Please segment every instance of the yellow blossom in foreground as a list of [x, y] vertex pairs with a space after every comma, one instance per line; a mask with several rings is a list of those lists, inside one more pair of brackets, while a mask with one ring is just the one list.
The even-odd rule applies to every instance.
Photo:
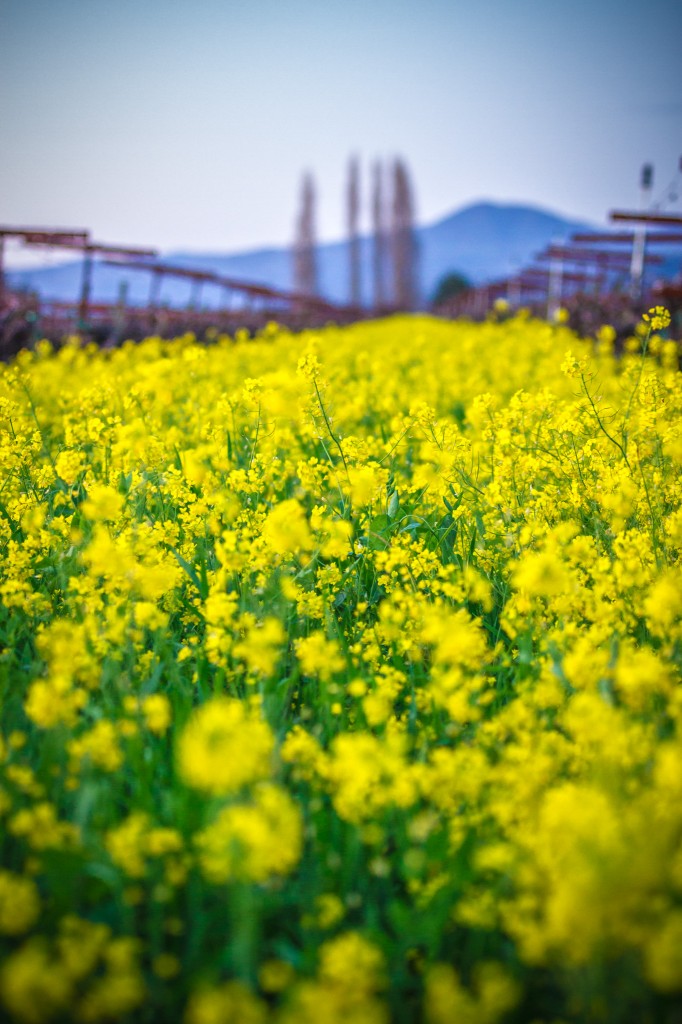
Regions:
[[177, 764], [179, 775], [187, 785], [217, 796], [238, 792], [244, 786], [258, 780], [267, 778], [270, 772], [274, 740], [271, 730], [258, 714], [236, 699], [216, 698], [197, 710], [185, 728], [178, 744]]
[[324, 943], [320, 950], [318, 976], [325, 982], [342, 985], [357, 991], [375, 991], [384, 987], [386, 983], [384, 958], [379, 950], [361, 934], [350, 931]]
[[430, 969], [426, 979], [425, 1014], [427, 1024], [448, 1024], [455, 1021], [465, 1024], [497, 1024], [517, 1004], [520, 995], [519, 988], [500, 965], [491, 962], [481, 964], [476, 973], [474, 991], [468, 990], [462, 983], [456, 971], [449, 965], [439, 964]]
[[266, 1004], [257, 997], [244, 985], [238, 981], [232, 981], [216, 987], [199, 990], [191, 996], [185, 1012], [184, 1020], [185, 1024], [226, 1024], [233, 1021], [240, 1024], [266, 1024], [268, 1016]]
[[0, 934], [11, 935], [18, 935], [27, 931], [33, 924], [38, 916], [40, 908], [40, 903], [37, 890], [33, 881], [13, 874], [4, 870], [0, 870]]
[[659, 305], [649, 309], [647, 313], [643, 314], [642, 319], [650, 326], [652, 330], [656, 331], [664, 329], [670, 324], [671, 320], [670, 312], [664, 307]]
[[267, 544], [276, 555], [282, 556], [290, 554], [304, 554], [313, 548], [313, 538], [302, 506], [294, 499], [288, 499], [281, 502], [270, 511], [263, 526], [263, 535]]
[[296, 653], [303, 672], [311, 676], [318, 675], [321, 679], [328, 680], [343, 667], [345, 663], [338, 646], [337, 642], [327, 639], [322, 632], [316, 632], [296, 642]]
[[251, 803], [232, 805], [222, 810], [216, 820], [197, 836], [196, 842], [201, 869], [210, 881], [217, 884], [235, 880], [263, 882], [273, 875], [286, 875], [295, 867], [300, 857], [302, 845], [302, 823], [299, 809], [284, 789], [272, 783], [261, 783], [254, 789]]
[[172, 717], [171, 705], [168, 697], [164, 694], [152, 694], [142, 700], [142, 709], [147, 726], [151, 732], [161, 735], [166, 732], [171, 723]]
[[646, 947], [645, 960], [647, 974], [657, 989], [666, 992], [682, 992], [682, 910], [673, 910], [664, 920], [663, 926], [658, 933], [652, 935]]
[[0, 993], [3, 1002], [15, 1019], [30, 1024], [40, 1024], [65, 1011], [72, 997], [72, 984], [59, 963], [51, 956], [46, 943], [39, 938], [30, 941], [8, 957], [0, 969]]
[[123, 755], [120, 746], [117, 732], [113, 722], [104, 719], [95, 723], [93, 727], [79, 738], [71, 741], [68, 745], [69, 754], [77, 766], [79, 761], [88, 760], [95, 766], [105, 771], [112, 772], [118, 769], [123, 762]]
[[90, 519], [94, 521], [115, 521], [124, 505], [124, 497], [110, 485], [98, 483], [91, 483], [88, 488], [87, 498], [82, 507], [83, 513]]

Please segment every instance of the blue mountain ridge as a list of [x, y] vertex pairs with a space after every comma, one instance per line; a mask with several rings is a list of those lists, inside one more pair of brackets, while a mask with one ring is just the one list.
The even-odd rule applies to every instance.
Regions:
[[[423, 303], [429, 300], [442, 276], [450, 272], [460, 272], [477, 284], [509, 275], [527, 265], [548, 244], [567, 240], [576, 231], [593, 229], [593, 225], [528, 205], [479, 202], [467, 206], [430, 225], [417, 228], [420, 288]], [[285, 247], [273, 247], [227, 254], [172, 251], [161, 256], [165, 262], [191, 268], [210, 270], [242, 281], [258, 283], [289, 290], [293, 287], [291, 250]], [[82, 270], [79, 260], [54, 266], [12, 271], [7, 275], [10, 286], [36, 292], [45, 300], [75, 301], [79, 294]], [[150, 275], [142, 271], [120, 269], [97, 262], [94, 267], [91, 298], [93, 302], [112, 302], [117, 300], [122, 281], [127, 281], [127, 302], [132, 305], [147, 304], [150, 288]], [[319, 293], [332, 301], [343, 303], [349, 298], [348, 244], [344, 240], [318, 246]], [[163, 280], [159, 303], [182, 306], [190, 301], [191, 283], [168, 277]], [[363, 236], [361, 246], [362, 301], [369, 306], [372, 296], [372, 240]], [[225, 301], [218, 286], [204, 285], [201, 297], [201, 306], [214, 307]]]

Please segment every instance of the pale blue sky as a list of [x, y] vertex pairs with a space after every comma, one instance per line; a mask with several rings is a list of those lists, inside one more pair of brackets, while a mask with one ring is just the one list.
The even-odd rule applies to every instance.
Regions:
[[637, 204], [641, 163], [654, 162], [656, 194], [674, 177], [682, 149], [682, 3], [671, 0], [476, 0], [372, 0], [0, 0], [0, 222], [90, 227], [98, 239], [173, 248], [231, 251], [291, 240], [301, 173], [310, 168], [318, 184], [318, 228], [321, 239], [341, 238], [344, 218], [343, 191], [348, 156], [356, 152], [362, 160], [366, 201], [371, 160], [402, 154], [412, 171], [419, 222], [428, 223], [476, 199], [531, 202], [570, 215], [604, 222], [609, 207]]

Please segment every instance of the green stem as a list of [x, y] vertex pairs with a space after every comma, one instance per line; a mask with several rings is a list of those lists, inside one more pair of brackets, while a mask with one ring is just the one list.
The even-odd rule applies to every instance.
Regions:
[[632, 471], [632, 468], [628, 459], [625, 448], [608, 432], [602, 421], [591, 394], [590, 393], [585, 380], [584, 374], [581, 373], [581, 381], [584, 391], [596, 418], [598, 425], [606, 437], [618, 448], [622, 455], [628, 468]]
[[623, 451], [626, 452], [628, 439], [627, 428], [631, 412], [632, 404], [640, 386], [649, 342], [651, 334], [651, 327], [649, 327], [643, 343], [642, 353], [637, 380], [630, 396], [626, 410], [621, 431], [623, 439], [624, 447]]
[[334, 433], [322, 401], [316, 378], [313, 378], [313, 382], [315, 389], [319, 405], [329, 434], [339, 451], [343, 464], [348, 476], [348, 467], [340, 441]]
[[[637, 461], [644, 488], [651, 519], [651, 523], [652, 543], [657, 569], [660, 569], [659, 546], [656, 528], [656, 519], [651, 500], [649, 488], [646, 479], [641, 461]], [[667, 554], [664, 547], [664, 557]]]

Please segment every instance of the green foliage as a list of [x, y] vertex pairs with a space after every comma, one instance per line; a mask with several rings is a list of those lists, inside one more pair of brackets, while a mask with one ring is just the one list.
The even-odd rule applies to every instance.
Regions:
[[436, 308], [449, 300], [457, 297], [463, 292], [472, 287], [472, 283], [464, 274], [457, 272], [449, 272], [441, 278], [433, 294], [431, 301], [431, 305]]

